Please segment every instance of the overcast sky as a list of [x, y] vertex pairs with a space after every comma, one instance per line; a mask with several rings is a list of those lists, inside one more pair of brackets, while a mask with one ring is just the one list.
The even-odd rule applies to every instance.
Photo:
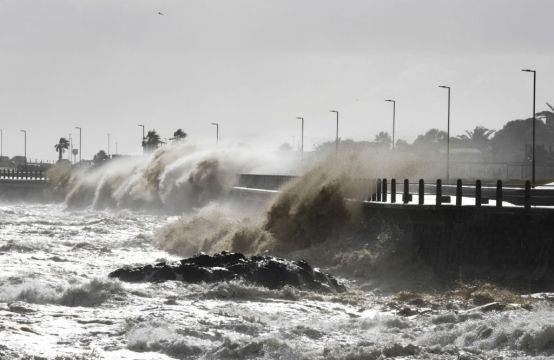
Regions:
[[452, 136], [479, 125], [498, 130], [506, 121], [532, 116], [532, 75], [520, 71], [524, 68], [537, 69], [537, 111], [546, 109], [545, 101], [554, 105], [554, 0], [365, 0], [185, 0], [163, 1], [119, 0], [0, 0], [0, 127], [4, 132], [4, 155], [23, 154], [23, 136], [19, 129], [28, 130], [28, 156], [33, 159], [56, 159], [54, 145], [61, 136], [78, 138], [75, 126], [83, 127], [83, 156], [89, 158], [100, 149], [107, 149], [107, 133], [111, 134], [113, 153], [117, 142], [120, 153], [140, 153], [141, 123], [167, 137], [180, 127], [196, 142], [215, 143], [215, 129], [210, 123], [219, 121], [222, 140], [231, 144], [246, 143], [253, 147], [276, 148], [284, 142], [299, 142], [300, 124], [296, 116], [306, 117], [306, 149], [335, 137], [335, 121], [330, 109], [340, 110], [340, 137], [372, 140], [378, 131], [392, 131], [392, 105], [383, 101], [388, 98], [397, 99], [397, 137], [412, 141], [416, 135], [434, 127], [446, 130], [447, 93], [437, 85], [452, 86]]

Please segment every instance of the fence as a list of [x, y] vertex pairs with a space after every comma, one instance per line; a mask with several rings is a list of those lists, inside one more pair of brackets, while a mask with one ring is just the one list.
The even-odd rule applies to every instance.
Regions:
[[519, 205], [529, 208], [532, 206], [554, 206], [554, 188], [545, 186], [533, 188], [528, 180], [522, 187], [514, 186], [504, 186], [502, 180], [497, 180], [495, 186], [483, 186], [482, 180], [476, 180], [474, 185], [463, 185], [462, 180], [458, 179], [455, 185], [443, 185], [441, 179], [436, 180], [434, 184], [425, 183], [422, 178], [416, 183], [410, 183], [408, 179], [404, 179], [401, 192], [397, 192], [397, 184], [396, 179], [390, 179], [390, 192], [388, 188], [389, 184], [388, 179], [376, 179], [370, 188], [372, 189], [368, 200], [375, 202], [389, 202], [388, 197], [390, 194], [390, 203], [397, 203], [397, 193], [402, 193], [401, 203], [406, 204], [413, 202], [413, 196], [417, 193], [417, 205], [425, 205], [425, 196], [431, 195], [434, 196], [434, 205], [439, 206], [451, 203], [451, 197], [455, 197], [455, 206], [462, 206], [462, 197], [470, 197], [475, 199], [474, 206], [478, 207], [489, 203], [490, 198], [496, 201], [495, 207], [504, 207], [504, 201], [515, 205]]
[[0, 179], [5, 180], [27, 180], [42, 181], [46, 181], [47, 179], [43, 171], [37, 170], [37, 171], [11, 170], [4, 169], [0, 171]]

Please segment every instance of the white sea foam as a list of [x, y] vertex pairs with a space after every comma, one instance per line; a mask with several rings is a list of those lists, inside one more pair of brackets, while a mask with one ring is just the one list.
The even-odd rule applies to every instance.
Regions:
[[125, 292], [120, 282], [106, 279], [94, 279], [80, 284], [60, 286], [45, 283], [36, 279], [29, 281], [24, 281], [20, 283], [12, 285], [3, 285], [0, 289], [0, 302], [25, 301], [23, 302], [38, 304], [56, 304], [66, 306], [96, 306], [110, 299], [120, 299], [124, 296]]

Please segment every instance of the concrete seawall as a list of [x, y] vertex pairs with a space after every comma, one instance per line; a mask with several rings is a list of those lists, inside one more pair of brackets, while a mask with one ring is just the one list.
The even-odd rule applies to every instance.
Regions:
[[40, 202], [47, 201], [51, 198], [50, 194], [48, 190], [48, 185], [46, 181], [38, 180], [12, 180], [2, 179], [0, 182], [0, 200], [5, 201], [36, 201]]
[[[530, 288], [544, 289], [554, 287], [554, 210], [537, 208], [525, 209], [521, 207], [496, 207], [413, 205], [389, 204], [374, 202], [360, 202], [367, 233], [393, 232], [402, 238], [400, 243], [405, 242], [408, 247], [415, 243], [415, 250], [422, 261], [432, 267], [435, 273], [446, 279], [460, 279], [464, 280], [477, 279], [504, 282]], [[260, 204], [271, 196], [275, 196], [275, 192], [244, 188], [234, 188], [232, 193], [246, 201], [256, 201]]]
[[379, 231], [395, 227], [414, 241], [420, 258], [432, 267], [436, 273], [448, 278], [496, 280], [517, 283], [524, 286], [545, 285], [554, 281], [554, 211], [546, 209], [526, 209], [519, 208], [409, 206], [365, 203], [363, 207], [365, 218], [371, 226]]

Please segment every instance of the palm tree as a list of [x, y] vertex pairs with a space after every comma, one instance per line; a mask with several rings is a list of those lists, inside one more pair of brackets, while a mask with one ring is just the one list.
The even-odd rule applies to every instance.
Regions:
[[187, 133], [186, 133], [180, 128], [173, 133], [174, 138], [170, 138], [170, 140], [176, 140], [178, 141], [186, 138], [187, 137]]
[[60, 161], [62, 160], [62, 156], [64, 151], [69, 148], [69, 141], [65, 138], [61, 137], [63, 138], [60, 138], [58, 143], [54, 146], [56, 151], [58, 152], [59, 157], [58, 161]]
[[460, 135], [457, 138], [463, 142], [471, 146], [482, 149], [486, 148], [489, 144], [492, 136], [495, 132], [495, 130], [491, 130], [486, 128], [482, 126], [477, 126], [472, 130], [466, 131], [466, 134]]
[[142, 143], [143, 149], [144, 147], [145, 152], [151, 152], [157, 149], [160, 144], [163, 143], [158, 133], [154, 130], [149, 130], [145, 138]]

